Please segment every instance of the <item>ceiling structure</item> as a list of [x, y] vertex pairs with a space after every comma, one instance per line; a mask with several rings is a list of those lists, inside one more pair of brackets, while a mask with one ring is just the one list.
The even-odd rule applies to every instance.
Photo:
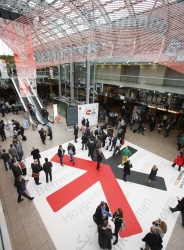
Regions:
[[73, 61], [95, 60], [102, 59], [106, 62], [112, 62], [117, 57], [121, 58], [121, 62], [129, 63], [142, 61], [159, 63], [182, 73], [184, 73], [184, 22], [183, 18], [184, 8], [183, 1], [169, 0], [30, 0], [1, 0], [0, 7], [7, 10], [21, 14], [22, 16], [13, 21], [5, 21], [5, 19], [0, 21], [0, 37], [25, 63], [28, 58], [32, 58], [37, 68], [62, 63], [67, 63]]

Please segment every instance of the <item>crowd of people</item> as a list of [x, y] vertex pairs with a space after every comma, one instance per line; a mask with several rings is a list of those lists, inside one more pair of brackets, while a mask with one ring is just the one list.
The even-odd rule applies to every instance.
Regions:
[[[130, 117], [128, 111], [123, 118], [114, 113], [109, 110], [109, 113], [105, 112], [102, 117], [105, 125], [97, 125], [94, 131], [90, 130], [90, 125], [88, 119], [83, 118], [81, 122], [81, 127], [79, 128], [77, 124], [74, 127], [74, 142], [77, 143], [78, 141], [79, 132], [81, 132], [81, 150], [88, 150], [88, 155], [93, 160], [96, 156], [96, 168], [99, 172], [101, 167], [100, 165], [103, 160], [103, 154], [102, 147], [104, 150], [113, 151], [112, 156], [116, 156], [117, 151], [122, 158], [121, 165], [123, 166], [122, 179], [126, 182], [132, 166], [130, 159], [131, 151], [127, 146], [121, 150], [125, 137], [128, 125], [133, 132], [135, 127], [137, 127], [135, 132], [141, 133], [143, 136], [146, 130], [144, 124], [148, 122], [149, 126], [150, 132], [154, 131], [156, 125], [155, 118], [151, 116], [146, 117], [142, 117], [136, 112]], [[6, 171], [11, 170], [14, 176], [14, 185], [17, 189], [18, 196], [17, 201], [19, 203], [23, 201], [22, 196], [30, 200], [35, 198], [29, 196], [26, 191], [26, 186], [29, 180], [25, 180], [22, 176], [26, 176], [26, 165], [23, 158], [24, 154], [22, 143], [21, 141], [24, 137], [24, 129], [17, 121], [12, 120], [14, 128], [14, 135], [13, 140], [8, 149], [3, 149], [3, 152], [1, 156]], [[119, 207], [112, 215], [106, 202], [102, 202], [97, 208], [93, 218], [98, 227], [98, 240], [99, 246], [103, 249], [112, 249], [112, 240], [114, 236], [115, 238], [113, 245], [118, 244], [118, 233], [125, 228], [126, 224], [123, 218], [123, 210]], [[167, 225], [160, 218], [154, 222], [150, 229], [150, 231], [142, 240], [145, 244], [144, 250], [151, 249], [159, 250], [162, 249], [162, 243], [164, 234], [167, 232]], [[46, 182], [52, 181], [52, 164], [47, 157], [42, 167], [40, 160], [41, 156], [38, 148], [33, 147], [31, 153], [33, 157], [33, 163], [31, 164], [32, 174], [36, 185], [41, 185], [39, 177], [41, 171], [45, 171]], [[175, 126], [178, 121], [174, 118], [172, 119], [165, 116], [158, 121], [158, 134], [161, 134], [162, 130], [164, 130], [164, 137], [168, 137], [170, 132]], [[42, 128], [38, 131], [40, 135], [41, 141], [45, 144], [47, 135], [52, 141], [53, 135], [51, 126], [47, 125], [46, 129]], [[181, 150], [184, 145], [183, 117], [179, 123], [179, 134], [177, 144], [179, 150]], [[174, 208], [170, 208], [171, 212], [181, 211], [182, 215], [182, 224], [184, 227], [184, 197], [178, 201], [178, 205]], [[76, 149], [74, 144], [69, 143], [67, 149], [72, 164], [75, 165], [75, 159]], [[148, 177], [148, 184], [151, 188], [153, 182], [156, 178], [158, 168], [154, 164]], [[175, 160], [172, 166], [178, 165], [179, 172], [184, 163], [184, 153], [181, 151]], [[58, 154], [61, 166], [64, 166], [63, 161], [65, 150], [61, 145], [59, 145]], [[4, 123], [1, 119], [0, 126], [0, 133], [2, 141], [6, 140], [6, 136], [4, 132]], [[112, 232], [112, 227], [108, 222], [109, 217], [111, 217], [114, 224], [114, 232]]]

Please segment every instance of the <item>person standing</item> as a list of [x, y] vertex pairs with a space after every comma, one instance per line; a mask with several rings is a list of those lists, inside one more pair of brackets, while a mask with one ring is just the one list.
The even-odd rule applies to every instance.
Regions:
[[28, 181], [26, 181], [21, 177], [23, 176], [21, 176], [17, 177], [17, 179], [16, 184], [18, 196], [18, 200], [17, 202], [19, 203], [23, 201], [25, 199], [21, 199], [21, 196], [23, 196], [30, 200], [33, 200], [34, 198], [35, 197], [31, 197], [28, 195], [27, 194], [25, 191], [26, 191], [26, 186]]
[[77, 123], [74, 127], [74, 133], [75, 139], [74, 139], [77, 144], [78, 134], [79, 129]]
[[178, 165], [178, 171], [181, 171], [181, 168], [184, 162], [184, 157], [182, 152], [180, 152], [180, 156], [179, 154], [176, 159], [175, 159], [173, 164], [172, 165], [173, 169], [175, 165]]
[[60, 159], [60, 162], [61, 166], [65, 166], [63, 164], [63, 159], [65, 152], [65, 151], [62, 147], [62, 145], [59, 145], [58, 151], [58, 155]]
[[24, 154], [22, 147], [22, 145], [19, 139], [18, 139], [15, 145], [16, 150], [19, 158], [19, 161], [21, 161]]
[[86, 121], [86, 125], [85, 123], [87, 130], [89, 127], [89, 122], [87, 118]]
[[11, 166], [10, 162], [11, 158], [10, 160], [10, 155], [7, 153], [5, 149], [3, 149], [3, 153], [1, 155], [1, 159], [3, 160], [4, 166], [6, 170], [7, 171], [8, 171], [7, 164], [8, 163], [9, 168], [11, 171]]
[[121, 154], [120, 148], [121, 148], [120, 138], [117, 138], [115, 148], [113, 155], [114, 157], [115, 155], [115, 154], [118, 150], [120, 156]]
[[16, 158], [18, 162], [19, 158], [18, 160], [18, 155], [16, 150], [14, 146], [12, 145], [14, 144], [10, 144], [10, 149], [9, 147], [8, 153], [13, 157], [11, 158]]
[[97, 167], [96, 168], [99, 172], [101, 167], [100, 165], [101, 161], [102, 161], [103, 155], [102, 150], [99, 148], [98, 147], [96, 151], [97, 155]]
[[126, 160], [127, 162], [127, 160], [131, 154], [131, 151], [127, 148], [129, 147], [125, 147], [122, 152], [122, 156], [123, 154], [122, 159], [122, 166]]
[[156, 165], [153, 165], [153, 166], [149, 175], [148, 180], [149, 178], [148, 182], [148, 186], [152, 187], [150, 186], [152, 186], [152, 181], [155, 181], [156, 179], [156, 177], [158, 169]]
[[14, 162], [14, 159], [10, 160], [12, 161], [12, 170], [14, 177], [14, 186], [16, 186], [16, 182], [18, 177], [22, 175], [22, 171], [21, 167], [20, 167], [18, 162]]
[[113, 236], [115, 236], [115, 242], [114, 240], [113, 245], [116, 245], [118, 241], [118, 234], [120, 229], [122, 225], [123, 222], [125, 227], [125, 224], [123, 218], [123, 212], [121, 208], [116, 209], [118, 210], [113, 214], [112, 222], [113, 221], [115, 225], [115, 227], [114, 231]]
[[52, 181], [52, 166], [53, 166], [51, 162], [47, 160], [49, 159], [47, 158], [45, 158], [45, 163], [43, 165], [43, 169], [46, 175], [46, 182], [48, 183], [49, 182], [48, 179], [48, 174], [50, 178], [51, 183]]
[[81, 122], [82, 126], [85, 126], [85, 118], [83, 117]]
[[92, 156], [91, 157], [92, 160], [94, 156], [94, 151], [96, 147], [96, 142], [93, 140], [91, 140], [90, 137], [87, 144], [88, 150], [88, 156]]
[[48, 140], [52, 140], [53, 136], [52, 130], [51, 126], [47, 125], [47, 135], [51, 138]]
[[68, 146], [68, 155], [69, 153], [71, 160], [69, 161], [74, 163], [72, 164], [75, 165], [75, 160], [74, 156], [76, 151], [75, 150], [75, 146], [73, 144], [69, 143]]
[[93, 218], [94, 222], [98, 225], [102, 224], [104, 220], [107, 220], [108, 222], [108, 217], [112, 216], [111, 215], [109, 212], [109, 208], [106, 202], [102, 201], [101, 201], [100, 205], [97, 206], [95, 213], [93, 216]]
[[98, 242], [101, 249], [108, 249], [108, 250], [112, 249], [112, 241], [111, 243], [112, 237], [112, 229], [111, 225], [108, 225], [108, 221], [106, 220], [104, 220], [102, 224], [98, 225]]
[[128, 160], [124, 163], [124, 167], [123, 172], [124, 172], [123, 177], [123, 179], [126, 183], [127, 181], [127, 175], [130, 175], [130, 169], [131, 167], [130, 160]]
[[21, 166], [23, 176], [25, 176], [27, 174], [27, 170], [25, 162], [25, 160], [21, 160], [20, 164], [20, 168]]
[[173, 213], [179, 211], [181, 211], [182, 221], [182, 225], [184, 228], [184, 197], [181, 199], [180, 200], [177, 196], [178, 202], [178, 203], [176, 207], [175, 208], [171, 208], [170, 206], [170, 211]]
[[39, 172], [43, 170], [43, 169], [40, 164], [39, 165], [37, 160], [34, 160], [34, 163], [31, 164], [32, 172], [32, 177], [34, 177], [34, 180], [36, 185], [40, 185], [41, 183], [39, 181]]
[[42, 127], [41, 130], [38, 131], [40, 135], [40, 137], [44, 145], [45, 145], [46, 136], [46, 132]]
[[144, 238], [143, 237], [142, 241], [145, 242], [145, 248], [143, 249], [141, 246], [140, 250], [143, 250], [156, 249], [154, 250], [162, 249], [162, 239], [159, 234], [157, 234], [154, 226], [151, 226], [150, 231], [150, 232], [146, 234]]
[[0, 133], [2, 140], [2, 141], [6, 140], [6, 135], [4, 129], [5, 127], [5, 125], [2, 119], [0, 122]]
[[40, 160], [39, 160], [41, 157], [39, 149], [38, 149], [34, 147], [32, 147], [31, 155], [33, 156], [33, 160], [37, 160], [38, 162], [38, 164], [40, 164]]
[[83, 151], [85, 145], [85, 150], [87, 150], [87, 146], [88, 138], [86, 135], [87, 134], [84, 134], [81, 139], [82, 140], [81, 144], [82, 142], [82, 148], [81, 148]]

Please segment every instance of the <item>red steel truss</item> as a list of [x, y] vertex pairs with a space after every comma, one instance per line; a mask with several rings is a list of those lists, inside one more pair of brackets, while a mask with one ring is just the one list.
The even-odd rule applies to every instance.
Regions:
[[35, 67], [38, 68], [50, 65], [75, 61], [94, 60], [92, 59], [104, 58], [108, 61], [115, 57], [121, 58], [121, 62], [154, 62], [164, 65], [184, 74], [184, 21], [183, 17], [184, 9], [184, 5], [178, 1], [172, 0], [58, 0], [43, 6], [38, 5], [36, 9], [13, 21], [3, 27], [0, 33], [0, 37], [24, 62], [31, 58], [31, 65], [35, 64]]

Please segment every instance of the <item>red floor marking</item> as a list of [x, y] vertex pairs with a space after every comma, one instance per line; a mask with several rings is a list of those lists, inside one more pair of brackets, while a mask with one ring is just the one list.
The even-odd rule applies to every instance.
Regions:
[[[76, 164], [73, 166], [68, 155], [64, 155], [64, 164], [69, 166], [88, 171], [70, 183], [50, 195], [46, 198], [53, 211], [56, 212], [58, 211], [74, 199], [80, 195], [97, 182], [100, 181], [103, 190], [108, 204], [113, 214], [119, 206], [123, 209], [124, 217], [126, 223], [126, 227], [124, 231], [120, 233], [120, 237], [127, 237], [136, 234], [141, 233], [142, 229], [129, 204], [118, 183], [109, 165], [105, 164], [101, 164], [101, 171], [96, 171], [96, 162], [91, 161], [75, 157]], [[51, 159], [51, 161], [59, 163], [59, 158], [57, 154]]]

